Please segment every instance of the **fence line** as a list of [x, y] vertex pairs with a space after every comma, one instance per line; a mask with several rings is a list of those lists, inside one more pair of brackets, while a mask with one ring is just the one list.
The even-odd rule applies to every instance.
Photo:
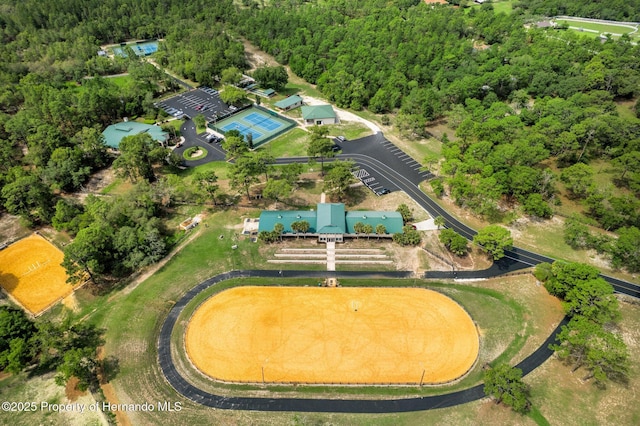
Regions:
[[446, 259], [440, 255], [434, 252], [433, 252], [425, 247], [421, 247], [424, 251], [433, 256], [437, 258], [448, 265], [452, 268], [452, 272], [456, 270], [455, 264], [452, 262]]

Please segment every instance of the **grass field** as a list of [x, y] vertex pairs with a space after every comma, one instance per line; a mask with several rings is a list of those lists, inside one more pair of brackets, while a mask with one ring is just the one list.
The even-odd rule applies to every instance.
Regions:
[[576, 18], [574, 19], [558, 19], [554, 21], [559, 25], [566, 24], [572, 32], [574, 31], [586, 36], [595, 38], [600, 36], [600, 34], [612, 34], [614, 39], [619, 37], [622, 34], [628, 34], [631, 39], [637, 42], [640, 38], [640, 33], [637, 26], [622, 24], [617, 24], [611, 20], [609, 23], [601, 23], [582, 20]]
[[617, 25], [613, 23], [607, 24], [588, 21], [576, 20], [568, 20], [558, 19], [554, 21], [560, 25], [565, 24], [571, 27], [580, 28], [587, 30], [591, 30], [600, 33], [623, 34], [627, 33], [634, 32], [634, 28], [632, 26], [624, 25]]
[[64, 256], [61, 251], [39, 235], [32, 235], [13, 244], [0, 252], [0, 284], [7, 293], [23, 307], [31, 313], [36, 315], [40, 313], [52, 304], [73, 292], [73, 287], [66, 283], [67, 276], [65, 269], [60, 266]]
[[394, 384], [446, 383], [463, 375], [473, 366], [478, 354], [478, 336], [474, 323], [466, 312], [451, 299], [439, 293], [421, 289], [293, 287], [257, 287], [245, 286], [223, 291], [204, 303], [191, 318], [186, 334], [186, 348], [191, 360], [201, 371], [214, 378], [229, 382]]

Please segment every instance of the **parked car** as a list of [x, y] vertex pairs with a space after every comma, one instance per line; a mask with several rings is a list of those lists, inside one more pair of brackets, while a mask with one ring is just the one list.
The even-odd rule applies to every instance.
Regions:
[[343, 136], [337, 136], [335, 139], [339, 142], [345, 142], [347, 141], [345, 137]]

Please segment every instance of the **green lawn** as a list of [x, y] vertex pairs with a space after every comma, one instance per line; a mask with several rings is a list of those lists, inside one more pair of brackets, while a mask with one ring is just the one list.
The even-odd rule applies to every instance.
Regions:
[[120, 76], [108, 78], [109, 81], [113, 83], [117, 86], [122, 89], [126, 89], [127, 88], [133, 83], [133, 79], [128, 75], [122, 75], [124, 76]]
[[492, 5], [495, 13], [500, 13], [511, 14], [511, 13], [513, 9], [513, 0], [495, 0], [497, 1], [492, 1]]
[[581, 28], [596, 31], [600, 33], [625, 34], [634, 30], [627, 26], [611, 24], [605, 24], [587, 21], [571, 20], [562, 20], [560, 19], [555, 21], [560, 25], [565, 24], [571, 27]]
[[299, 128], [294, 128], [266, 144], [260, 148], [269, 151], [275, 158], [305, 156], [307, 155], [308, 141], [308, 137], [309, 133]]

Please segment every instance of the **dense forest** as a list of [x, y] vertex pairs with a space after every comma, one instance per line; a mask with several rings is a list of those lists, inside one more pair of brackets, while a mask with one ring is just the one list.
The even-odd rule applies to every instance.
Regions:
[[603, 19], [621, 21], [631, 21], [636, 22], [640, 21], [640, 1], [636, 0], [612, 0], [604, 1], [582, 0], [562, 1], [564, 0], [521, 0], [516, 3], [516, 7], [519, 7], [531, 13], [546, 16], [556, 16], [560, 15], [575, 16], [598, 19]]
[[[537, 9], [543, 4], [552, 9], [554, 1], [524, 3], [510, 15], [495, 13], [490, 3], [461, 10], [442, 5], [428, 6], [419, 0], [380, 0], [272, 1], [265, 7], [261, 1], [244, 0], [241, 6], [231, 0], [182, 2], [171, 0], [110, 0], [105, 2], [0, 0], [0, 159], [0, 199], [5, 209], [33, 225], [51, 223], [56, 214], [65, 218], [55, 223], [74, 234], [82, 230], [70, 214], [85, 215], [84, 207], [70, 208], [56, 199], [79, 189], [93, 172], [112, 164], [99, 135], [104, 126], [124, 117], [157, 117], [153, 99], [174, 88], [171, 79], [152, 65], [133, 56], [110, 59], [96, 55], [100, 45], [132, 39], [163, 38], [154, 61], [178, 74], [205, 85], [217, 85], [226, 70], [246, 70], [247, 64], [239, 34], [248, 39], [316, 87], [335, 105], [356, 110], [366, 109], [389, 121], [408, 139], [428, 137], [428, 124], [444, 118], [455, 132], [442, 138], [443, 158], [428, 162], [436, 166], [441, 178], [431, 182], [436, 194], [452, 196], [456, 203], [492, 220], [500, 220], [506, 208], [544, 219], [553, 215], [561, 184], [574, 199], [582, 203], [591, 223], [610, 231], [633, 233], [640, 225], [640, 124], [634, 117], [621, 116], [616, 103], [636, 100], [640, 92], [640, 48], [625, 37], [603, 42], [567, 31], [526, 28], [532, 13], [606, 14], [613, 6], [597, 2], [571, 2], [572, 9], [550, 13]], [[605, 159], [616, 187], [598, 187], [590, 161]], [[612, 241], [585, 236], [566, 238], [577, 247], [591, 247], [615, 254]], [[150, 166], [163, 156], [139, 140], [141, 163]], [[134, 83], [124, 89], [103, 76], [127, 71]], [[142, 248], [148, 231], [146, 216], [138, 228], [138, 243]], [[117, 224], [97, 215], [88, 215], [104, 228]], [[158, 178], [146, 169], [143, 181], [154, 183]], [[162, 208], [152, 208], [153, 214], [162, 214]], [[105, 264], [115, 264], [121, 260], [116, 257]], [[127, 163], [121, 157], [115, 167]], [[614, 7], [620, 13], [630, 9]], [[128, 177], [126, 166], [119, 168]]]

